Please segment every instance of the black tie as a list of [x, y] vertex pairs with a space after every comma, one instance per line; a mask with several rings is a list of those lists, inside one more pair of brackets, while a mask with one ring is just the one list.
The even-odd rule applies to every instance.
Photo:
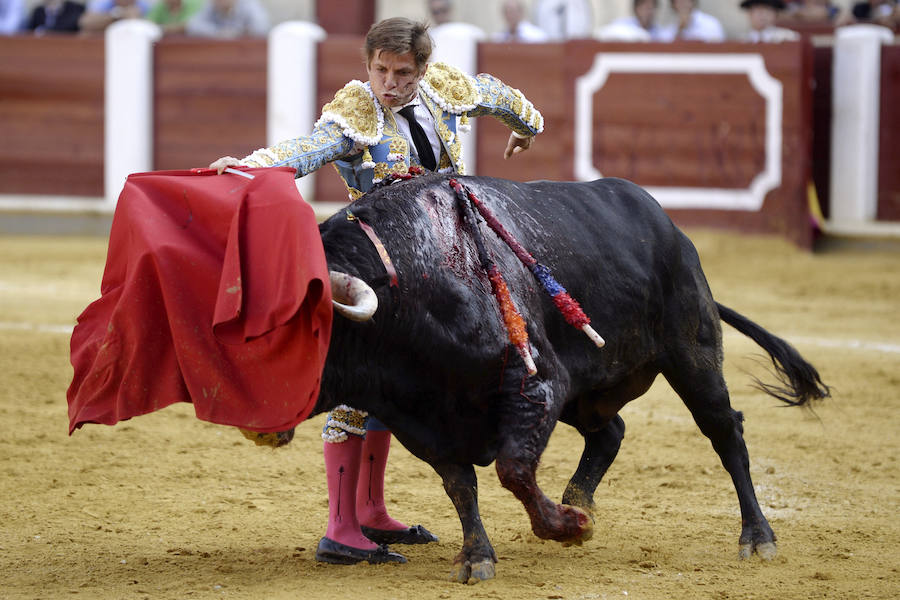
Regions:
[[432, 147], [425, 132], [414, 116], [414, 105], [407, 105], [398, 112], [408, 121], [413, 142], [416, 148], [421, 165], [432, 172], [436, 169], [436, 162]]

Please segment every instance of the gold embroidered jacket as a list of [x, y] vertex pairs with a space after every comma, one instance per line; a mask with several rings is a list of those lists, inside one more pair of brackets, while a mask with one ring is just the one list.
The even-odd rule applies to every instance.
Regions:
[[[411, 165], [409, 142], [399, 133], [393, 112], [383, 109], [368, 85], [355, 79], [337, 92], [333, 100], [324, 106], [311, 134], [282, 142], [268, 148], [261, 148], [241, 160], [244, 165], [255, 167], [288, 166], [296, 169], [298, 177], [311, 173], [329, 162], [333, 163], [347, 186], [351, 199], [356, 199], [391, 173], [406, 173]], [[465, 172], [457, 131], [467, 131], [469, 118], [490, 115], [496, 117], [517, 134], [528, 137], [543, 131], [543, 117], [519, 90], [510, 87], [491, 75], [480, 74], [473, 78], [452, 66], [442, 63], [431, 63], [419, 86], [419, 97], [434, 117], [435, 125], [442, 147], [438, 168], [439, 172]]]

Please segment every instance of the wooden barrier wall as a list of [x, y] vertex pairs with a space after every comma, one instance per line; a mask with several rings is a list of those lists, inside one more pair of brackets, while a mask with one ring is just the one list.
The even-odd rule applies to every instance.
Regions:
[[33, 194], [98, 197], [103, 195], [104, 42], [102, 38], [0, 36], [0, 170], [0, 194]]
[[[490, 72], [523, 91], [543, 111], [547, 127], [531, 151], [508, 161], [501, 157], [509, 132], [493, 119], [481, 119], [477, 127], [478, 174], [521, 180], [575, 178], [575, 88], [598, 54], [647, 53], [725, 55], [761, 54], [767, 72], [783, 86], [781, 184], [767, 194], [760, 211], [667, 209], [679, 224], [723, 226], [778, 233], [805, 247], [811, 234], [806, 218], [806, 184], [813, 179], [826, 212], [830, 145], [830, 50], [801, 43], [774, 45], [704, 44], [634, 45], [580, 41], [563, 44], [521, 45], [482, 44], [479, 48], [479, 70]], [[747, 187], [764, 162], [764, 102], [744, 74], [667, 75], [615, 72], [593, 93], [591, 163], [601, 173], [629, 178], [645, 186], [678, 186], [700, 189]], [[102, 38], [13, 36], [0, 38], [0, 61], [0, 190], [0, 194], [84, 196], [103, 196], [103, 111], [104, 43]], [[165, 36], [155, 47], [155, 170], [203, 166], [220, 155], [242, 156], [265, 143], [266, 40], [216, 41]], [[882, 110], [878, 218], [900, 221], [900, 170], [893, 150], [900, 135], [900, 116], [892, 108], [900, 94], [900, 47], [883, 48]], [[367, 78], [361, 57], [362, 37], [332, 35], [319, 45], [318, 102], [323, 105], [347, 80]], [[331, 167], [318, 172], [316, 200], [345, 201], [345, 189]]]
[[204, 40], [180, 37], [166, 37], [155, 45], [154, 58], [155, 81], [154, 118], [154, 169], [159, 170], [204, 167], [217, 158], [227, 155], [242, 157], [266, 143], [266, 40], [246, 39], [232, 41]]
[[[507, 134], [490, 125], [479, 129], [479, 174], [501, 173], [503, 177], [571, 179], [575, 176], [576, 136], [576, 80], [589, 72], [597, 56], [626, 53], [658, 55], [689, 54], [694, 56], [761, 55], [768, 73], [782, 85], [781, 184], [767, 194], [760, 210], [666, 209], [678, 223], [694, 225], [724, 225], [750, 231], [778, 233], [805, 247], [813, 240], [807, 212], [806, 187], [810, 177], [812, 56], [810, 46], [799, 43], [772, 45], [678, 43], [674, 44], [621, 44], [580, 41], [531, 50], [535, 54], [523, 57], [499, 44], [481, 44], [479, 67], [526, 91], [546, 116], [546, 132], [537, 139], [533, 160], [520, 165], [497, 158], [496, 148]], [[624, 177], [645, 186], [735, 190], [747, 188], [764, 167], [766, 140], [766, 103], [744, 73], [643, 73], [613, 72], [593, 95], [591, 162], [602, 175]]]
[[877, 219], [889, 221], [900, 221], [900, 150], [900, 113], [897, 109], [900, 96], [900, 45], [882, 47], [881, 113], [879, 151], [879, 175]]

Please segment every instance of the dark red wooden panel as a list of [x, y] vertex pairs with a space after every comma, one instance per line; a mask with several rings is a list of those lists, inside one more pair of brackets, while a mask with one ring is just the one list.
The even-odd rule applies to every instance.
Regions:
[[103, 113], [104, 91], [104, 39], [63, 36], [30, 37], [26, 36], [0, 37], [0, 153], [0, 193], [103, 196]]
[[159, 170], [204, 167], [217, 158], [226, 155], [241, 157], [266, 144], [266, 40], [254, 38], [224, 41], [179, 37], [164, 37], [155, 47], [154, 168]]

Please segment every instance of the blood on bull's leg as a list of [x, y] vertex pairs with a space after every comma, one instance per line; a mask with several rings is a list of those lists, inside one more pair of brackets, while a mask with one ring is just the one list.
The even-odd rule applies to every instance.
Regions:
[[553, 394], [549, 383], [531, 378], [526, 380], [520, 392], [509, 396], [504, 400], [500, 416], [501, 447], [496, 459], [496, 468], [501, 484], [512, 492], [523, 504], [530, 518], [533, 532], [542, 539], [550, 539], [570, 544], [579, 544], [592, 536], [593, 526], [590, 516], [580, 508], [566, 505], [558, 505], [545, 495], [536, 483], [536, 469], [560, 411], [552, 406]]

